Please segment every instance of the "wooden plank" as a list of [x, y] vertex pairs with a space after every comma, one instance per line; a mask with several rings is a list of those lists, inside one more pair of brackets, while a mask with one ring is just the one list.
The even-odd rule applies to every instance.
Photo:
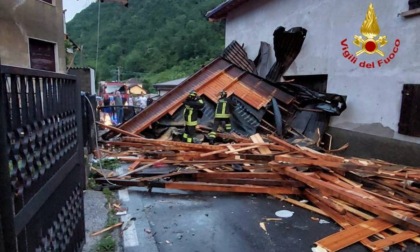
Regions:
[[[264, 143], [264, 141], [261, 136], [261, 135], [257, 133], [251, 136], [250, 137], [251, 141], [255, 143]], [[271, 150], [268, 147], [264, 146], [260, 146], [262, 147], [258, 147], [258, 151], [259, 150], [261, 154], [267, 155], [271, 155], [272, 154]]]
[[334, 201], [323, 195], [318, 191], [314, 189], [310, 189], [309, 188], [305, 189], [305, 195], [309, 194], [332, 209], [336, 211], [340, 214], [342, 215], [346, 214], [346, 210], [341, 206], [340, 205], [335, 203]]
[[368, 193], [381, 198], [385, 200], [385, 201], [389, 201], [394, 203], [399, 204], [402, 206], [406, 207], [407, 210], [408, 210], [407, 208], [411, 208], [417, 211], [420, 211], [420, 207], [419, 206], [405, 203], [403, 201], [397, 200], [394, 199], [383, 195], [378, 193], [373, 192], [368, 190], [363, 190], [366, 191]]
[[163, 145], [151, 144], [148, 145], [144, 143], [121, 142], [117, 141], [107, 141], [106, 143], [110, 145], [138, 148], [137, 152], [146, 152], [156, 150], [167, 150], [165, 151], [174, 150], [179, 150], [177, 151], [184, 150], [189, 150], [191, 149], [187, 147], [173, 146], [167, 146]]
[[[313, 197], [309, 194], [307, 194], [307, 198], [313, 203], [321, 209], [327, 213], [328, 217], [332, 218], [335, 222], [345, 229], [352, 227], [352, 226], [363, 222], [363, 220], [358, 218], [354, 215], [347, 213], [345, 215], [341, 215], [339, 214], [335, 211], [324, 204], [316, 198]], [[371, 248], [370, 243], [371, 245], [371, 241], [367, 238], [365, 238], [360, 241], [365, 247]], [[376, 251], [381, 252], [381, 250]], [[321, 251], [325, 251], [324, 249]]]
[[205, 157], [217, 154], [223, 153], [227, 150], [226, 149], [222, 149], [220, 150], [216, 150], [211, 152], [205, 153], [200, 154], [200, 157]]
[[130, 136], [136, 138], [143, 138], [138, 135], [126, 131], [112, 126], [106, 125], [102, 123], [98, 122], [95, 122], [99, 125], [103, 127], [111, 130], [124, 135]]
[[402, 231], [404, 232], [387, 237], [383, 239], [378, 240], [371, 243], [371, 245], [375, 250], [383, 249], [387, 247], [404, 241], [415, 237], [419, 234], [411, 231]]
[[335, 184], [343, 188], [350, 189], [354, 189], [356, 188], [352, 186], [347, 183], [345, 183], [338, 178], [332, 175], [322, 172], [317, 172], [318, 176], [325, 180]]
[[139, 159], [135, 161], [128, 167], [128, 171], [131, 171], [135, 169], [141, 164], [142, 160], [140, 159]]
[[305, 152], [305, 153], [299, 148], [298, 147], [288, 143], [288, 142], [285, 141], [276, 137], [273, 135], [269, 135], [267, 136], [269, 140], [279, 145], [289, 149], [295, 151], [299, 153], [303, 153], [308, 156], [313, 158], [317, 158], [317, 156], [312, 154], [313, 153]]
[[393, 224], [390, 223], [378, 218], [374, 219], [368, 220], [339, 232], [324, 238], [316, 242], [317, 245], [329, 251], [337, 251], [353, 244], [360, 241], [365, 238], [371, 236], [392, 226]]
[[198, 144], [181, 142], [171, 141], [166, 141], [151, 139], [141, 138], [127, 137], [123, 137], [123, 141], [127, 142], [131, 142], [144, 143], [160, 145], [173, 146], [186, 147], [191, 149], [192, 150], [211, 150], [209, 151], [225, 149], [224, 148], [226, 147], [216, 145]]
[[233, 154], [238, 154], [238, 152], [252, 149], [259, 148], [257, 149], [263, 148], [259, 145], [254, 145], [252, 146], [244, 147], [237, 149], [230, 150], [225, 152], [225, 154], [230, 154], [235, 153]]
[[212, 170], [207, 168], [208, 167], [204, 167], [203, 165], [195, 165], [195, 167], [196, 167], [203, 170], [205, 172], [210, 173], [214, 173], [216, 172]]
[[254, 173], [246, 172], [215, 172], [210, 174], [202, 173], [197, 173], [196, 177], [199, 178], [236, 178], [257, 179], [281, 179], [286, 177], [287, 176], [282, 176], [277, 173], [271, 172], [252, 172]]
[[361, 188], [362, 186], [362, 184], [357, 183], [351, 180], [346, 178], [343, 176], [339, 174], [335, 174], [335, 176], [339, 178], [341, 180], [347, 183], [356, 188]]
[[215, 178], [197, 177], [196, 180], [198, 182], [202, 182], [218, 184], [245, 185], [254, 185], [265, 186], [290, 187], [297, 188], [302, 186], [303, 184], [300, 182], [294, 180], [280, 179], [258, 179], [236, 178], [231, 178], [227, 177], [223, 178]]
[[373, 202], [371, 200], [367, 200], [362, 197], [357, 196], [350, 190], [344, 189], [335, 185], [307, 176], [302, 173], [295, 170], [287, 166], [284, 170], [285, 174], [310, 186], [321, 190], [326, 192], [335, 197], [341, 199], [378, 215], [382, 218], [390, 222], [395, 224], [399, 224], [408, 228], [418, 233], [420, 232], [420, 221], [415, 218], [401, 214], [395, 211], [392, 211]]
[[[334, 199], [334, 201], [342, 206], [348, 211], [366, 220], [369, 220], [374, 218], [373, 216], [365, 213], [354, 208], [350, 206], [344, 202], [340, 200]], [[388, 229], [396, 234], [404, 232], [402, 229], [396, 227], [392, 227]], [[410, 239], [418, 244], [420, 244], [420, 237], [413, 237], [415, 238]], [[419, 235], [417, 232], [417, 236]]]
[[136, 169], [123, 174], [118, 176], [118, 178], [119, 178], [130, 175], [131, 174], [141, 171], [152, 166], [157, 163], [159, 163], [167, 159], [165, 158], [161, 159], [160, 159], [151, 163], [144, 165]]
[[332, 219], [339, 225], [344, 228], [347, 228], [352, 226], [352, 225], [348, 220], [345, 215], [341, 215], [337, 213], [337, 212], [330, 208], [322, 202], [320, 201], [316, 198], [311, 195], [311, 194], [306, 193], [304, 194], [307, 199], [317, 207], [327, 214], [328, 217]]
[[275, 157], [275, 161], [284, 162], [286, 162], [295, 165], [307, 165], [307, 166], [311, 165], [324, 167], [333, 168], [342, 168], [343, 164], [338, 162], [334, 162], [326, 161], [315, 159], [300, 157], [290, 157], [283, 155], [276, 155]]
[[300, 194], [299, 190], [295, 188], [285, 187], [269, 187], [263, 186], [241, 185], [217, 184], [208, 183], [190, 182], [165, 182], [165, 188], [170, 189], [186, 190], [197, 191], [203, 191], [226, 192], [249, 193], [259, 193], [274, 194], [278, 194], [293, 195]]
[[322, 210], [320, 209], [305, 203], [289, 198], [283, 195], [280, 195], [270, 194], [274, 197], [287, 202], [294, 205], [299, 206], [303, 208], [314, 212], [324, 216], [329, 217], [329, 215]]
[[[232, 151], [232, 154], [239, 154], [235, 151], [237, 150], [231, 145], [229, 145], [226, 147], [230, 150], [228, 151]], [[237, 160], [241, 160], [241, 157], [237, 155], [235, 155], [234, 159]]]
[[[299, 148], [300, 148], [305, 155], [315, 157], [312, 155], [314, 155], [319, 159], [327, 161], [336, 162], [343, 162], [345, 158], [337, 156], [323, 153], [321, 153], [307, 147], [296, 146]], [[307, 153], [309, 152], [310, 154]]]

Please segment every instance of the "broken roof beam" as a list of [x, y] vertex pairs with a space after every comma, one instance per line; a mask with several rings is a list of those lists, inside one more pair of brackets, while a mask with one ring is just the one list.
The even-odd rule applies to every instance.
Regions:
[[378, 206], [376, 203], [366, 199], [354, 194], [348, 190], [324, 181], [308, 176], [301, 172], [299, 172], [294, 169], [290, 167], [285, 167], [284, 172], [285, 174], [312, 187], [326, 192], [332, 196], [350, 203], [362, 208], [373, 213], [390, 222], [396, 224], [406, 227], [418, 233], [420, 232], [420, 221], [417, 219], [388, 209], [382, 206]]
[[[207, 82], [209, 77], [208, 73], [212, 73], [217, 72], [209, 78], [211, 79], [234, 66], [230, 64], [218, 64], [220, 59], [216, 59], [208, 65], [204, 67], [187, 79], [185, 80], [179, 85], [167, 93], [160, 99], [153, 103], [144, 110], [119, 127], [122, 129], [137, 134], [141, 132], [154, 122], [158, 120], [168, 113], [174, 107], [179, 107], [188, 95], [190, 91], [195, 89], [203, 82]], [[210, 68], [215, 67], [217, 64], [217, 71], [206, 71]]]
[[172, 141], [165, 141], [152, 139], [138, 138], [129, 137], [125, 137], [124, 136], [123, 141], [128, 142], [143, 143], [160, 145], [175, 146], [190, 148], [190, 150], [209, 150], [209, 151], [225, 149], [222, 147], [215, 145], [211, 145], [197, 144], [180, 142]]
[[275, 87], [267, 81], [243, 70], [222, 58], [218, 58], [184, 81], [179, 85], [166, 94], [160, 99], [153, 103], [144, 110], [125, 123], [120, 126], [121, 129], [134, 134], [139, 134], [153, 123], [160, 119], [165, 115], [173, 113], [182, 106], [183, 102], [191, 90], [196, 90], [198, 94], [213, 94], [217, 95], [223, 89], [228, 88], [227, 93], [233, 93], [254, 108], [259, 109], [264, 106], [274, 97], [285, 105], [289, 105], [296, 101], [295, 97]]
[[163, 186], [163, 188], [170, 189], [186, 190], [195, 191], [204, 191], [225, 192], [248, 193], [264, 193], [273, 194], [296, 195], [301, 194], [300, 190], [296, 188], [290, 187], [274, 187], [264, 186], [242, 185], [220, 184], [211, 183], [189, 182], [168, 182], [164, 183], [156, 184], [155, 183], [150, 186]]

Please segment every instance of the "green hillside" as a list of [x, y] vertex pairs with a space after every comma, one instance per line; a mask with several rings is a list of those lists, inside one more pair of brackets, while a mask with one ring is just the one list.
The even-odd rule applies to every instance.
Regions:
[[[128, 8], [116, 3], [101, 3], [100, 10], [99, 46], [97, 80], [117, 80], [117, 66], [121, 67], [121, 79], [136, 77], [144, 81], [147, 89], [149, 84], [184, 77], [193, 73], [210, 60], [220, 55], [224, 47], [224, 23], [209, 23], [203, 15], [223, 0], [130, 0]], [[87, 66], [95, 68], [96, 62], [98, 19], [98, 4], [94, 3], [73, 18], [67, 25], [67, 32], [72, 40], [83, 48], [82, 53], [78, 52], [75, 61], [75, 66]]]

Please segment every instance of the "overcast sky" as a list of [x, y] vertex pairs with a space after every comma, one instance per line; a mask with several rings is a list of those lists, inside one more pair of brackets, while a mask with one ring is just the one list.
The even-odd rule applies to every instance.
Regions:
[[78, 13], [82, 10], [87, 7], [93, 2], [95, 2], [95, 0], [63, 0], [63, 9], [68, 11], [65, 12], [66, 22], [68, 22]]

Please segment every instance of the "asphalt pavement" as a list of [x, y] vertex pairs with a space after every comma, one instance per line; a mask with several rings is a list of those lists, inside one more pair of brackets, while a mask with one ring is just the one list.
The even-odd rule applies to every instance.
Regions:
[[[150, 193], [142, 188], [132, 187], [119, 192], [120, 198], [128, 209], [128, 214], [124, 217], [126, 221], [131, 220], [131, 226], [123, 232], [124, 240], [124, 251], [132, 252], [136, 251], [183, 252], [187, 251], [208, 252], [218, 251], [225, 252], [285, 251], [290, 252], [310, 251], [316, 241], [339, 231], [340, 227], [331, 220], [325, 217], [266, 195], [198, 192], [188, 192], [175, 190], [155, 189]], [[265, 218], [279, 218], [274, 214], [280, 210], [287, 210], [293, 212], [292, 217], [269, 220]], [[355, 244], [341, 251], [364, 252], [368, 250], [360, 244]], [[388, 251], [401, 251], [398, 247]], [[409, 248], [405, 251], [416, 251]], [[266, 231], [261, 227], [265, 226]]]

